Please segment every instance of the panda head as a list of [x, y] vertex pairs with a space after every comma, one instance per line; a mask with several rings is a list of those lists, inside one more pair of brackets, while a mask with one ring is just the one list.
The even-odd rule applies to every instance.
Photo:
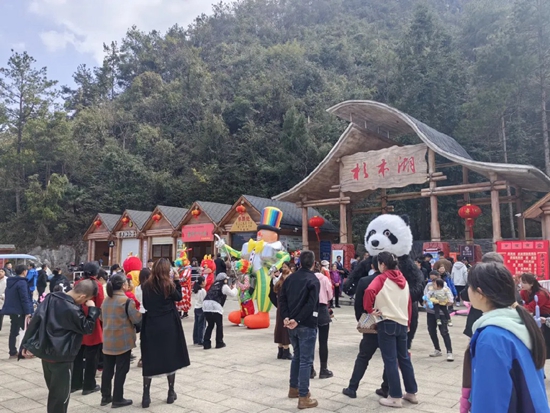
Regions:
[[398, 257], [409, 254], [412, 248], [413, 238], [409, 225], [409, 221], [407, 216], [401, 216], [389, 214], [385, 214], [379, 216], [370, 222], [367, 228], [365, 236], [365, 245], [366, 249], [371, 256], [375, 256], [384, 251], [392, 253]]

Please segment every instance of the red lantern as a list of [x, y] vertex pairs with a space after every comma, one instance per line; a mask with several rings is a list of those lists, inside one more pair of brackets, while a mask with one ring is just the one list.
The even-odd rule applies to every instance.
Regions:
[[245, 206], [241, 204], [236, 207], [236, 211], [240, 214], [238, 215], [242, 215], [246, 212], [246, 208]]
[[201, 213], [200, 209], [197, 208], [192, 211], [192, 214], [195, 219], [198, 219], [201, 214]]
[[471, 238], [473, 238], [473, 227], [475, 223], [475, 219], [479, 217], [482, 212], [479, 206], [476, 205], [466, 204], [459, 209], [458, 214], [462, 219], [465, 219], [466, 225], [468, 227], [471, 234]]
[[95, 228], [99, 228], [100, 227], [102, 223], [101, 220], [97, 219], [98, 220], [95, 220], [93, 224], [97, 227]]
[[126, 216], [122, 218], [122, 221], [123, 225], [127, 225], [130, 221], [130, 219]]
[[317, 236], [318, 241], [320, 241], [320, 239], [319, 235], [321, 231], [320, 228], [324, 225], [325, 221], [323, 217], [317, 216], [313, 216], [309, 221], [309, 226], [313, 227]]
[[152, 218], [155, 222], [159, 222], [160, 221], [162, 217], [161, 215], [157, 213], [158, 214], [154, 214]]

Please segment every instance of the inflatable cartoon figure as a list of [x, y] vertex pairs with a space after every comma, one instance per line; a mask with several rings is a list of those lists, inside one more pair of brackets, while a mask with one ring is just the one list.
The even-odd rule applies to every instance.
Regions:
[[[222, 239], [216, 243], [217, 248], [225, 248], [228, 253], [235, 258], [248, 261], [249, 265], [243, 265], [248, 268], [247, 272], [251, 277], [251, 283], [254, 289], [252, 295], [257, 304], [258, 313], [246, 316], [244, 320], [244, 325], [252, 329], [268, 328], [270, 324], [269, 313], [272, 304], [269, 298], [270, 282], [270, 274], [276, 270], [281, 268], [284, 262], [288, 261], [290, 257], [279, 240], [280, 225], [283, 215], [282, 211], [274, 207], [265, 207], [261, 215], [261, 221], [258, 227], [257, 241], [251, 240], [244, 244], [241, 251], [237, 251], [226, 245]], [[241, 311], [237, 311], [238, 315], [230, 316], [230, 321], [235, 322], [241, 318]]]
[[127, 277], [131, 276], [133, 287], [135, 288], [140, 285], [139, 278], [139, 273], [143, 267], [142, 262], [139, 257], [134, 256], [131, 252], [128, 257], [123, 263], [123, 268]]

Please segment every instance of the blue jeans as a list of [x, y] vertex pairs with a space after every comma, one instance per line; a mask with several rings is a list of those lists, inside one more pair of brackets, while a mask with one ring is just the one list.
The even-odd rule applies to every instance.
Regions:
[[204, 314], [202, 308], [195, 308], [194, 311], [195, 318], [193, 330], [193, 344], [198, 344], [203, 345], [203, 339], [206, 326], [205, 323], [205, 319]]
[[315, 345], [316, 343], [317, 329], [303, 326], [299, 326], [294, 329], [289, 331], [290, 340], [293, 346], [294, 354], [291, 362], [290, 379], [290, 388], [299, 388], [299, 397], [306, 397], [309, 391], [309, 384], [311, 371], [313, 364]]
[[417, 384], [414, 375], [414, 370], [408, 354], [407, 345], [407, 326], [402, 325], [390, 320], [381, 321], [377, 326], [379, 347], [381, 352], [384, 363], [385, 372], [387, 376], [389, 387], [389, 396], [393, 398], [399, 398], [403, 397], [399, 374], [400, 368], [403, 379], [406, 393], [417, 394]]

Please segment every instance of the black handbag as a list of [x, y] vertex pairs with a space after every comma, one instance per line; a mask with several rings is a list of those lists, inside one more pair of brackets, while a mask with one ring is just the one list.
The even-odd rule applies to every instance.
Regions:
[[[129, 305], [131, 300], [129, 299], [128, 299], [125, 304], [125, 311], [128, 318], [130, 321], [130, 317], [128, 311]], [[134, 327], [136, 331], [136, 333], [140, 333], [141, 329], [141, 320], [139, 323], [135, 324], [134, 323]]]

